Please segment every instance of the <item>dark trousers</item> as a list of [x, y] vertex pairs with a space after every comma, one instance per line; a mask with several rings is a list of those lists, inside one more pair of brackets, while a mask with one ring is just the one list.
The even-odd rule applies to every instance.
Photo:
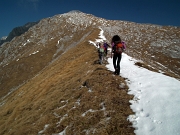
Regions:
[[107, 57], [107, 48], [105, 48], [105, 54]]
[[115, 71], [116, 74], [119, 74], [120, 72], [120, 63], [122, 55], [123, 54], [114, 54], [113, 59], [113, 64]]

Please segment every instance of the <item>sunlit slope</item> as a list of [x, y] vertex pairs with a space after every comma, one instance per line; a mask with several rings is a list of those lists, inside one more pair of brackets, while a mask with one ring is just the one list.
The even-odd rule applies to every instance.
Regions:
[[88, 40], [94, 41], [100, 31], [99, 29], [93, 31], [81, 42], [77, 46], [73, 47], [63, 54], [58, 59], [51, 63], [45, 68], [35, 77], [26, 82], [23, 86], [18, 89], [9, 96], [5, 98], [3, 103], [0, 108], [0, 134], [9, 134], [7, 135], [16, 134], [47, 134], [47, 135], [55, 133], [78, 134], [103, 134], [101, 135], [110, 134], [118, 135], [119, 133], [128, 135], [133, 134], [134, 129], [130, 126], [131, 124], [127, 121], [127, 117], [132, 113], [129, 101], [132, 97], [127, 94], [128, 88], [123, 78], [113, 75], [112, 72], [107, 70], [104, 65], [97, 64], [98, 58], [97, 50], [94, 46], [89, 44]]

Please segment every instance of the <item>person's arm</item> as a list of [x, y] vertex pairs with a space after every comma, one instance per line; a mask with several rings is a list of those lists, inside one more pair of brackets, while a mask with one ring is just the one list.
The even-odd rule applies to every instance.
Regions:
[[126, 46], [124, 41], [123, 46], [123, 52], [127, 51], [126, 50]]

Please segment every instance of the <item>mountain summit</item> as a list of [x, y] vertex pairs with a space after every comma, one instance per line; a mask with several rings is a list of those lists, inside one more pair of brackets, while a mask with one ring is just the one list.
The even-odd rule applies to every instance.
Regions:
[[[103, 30], [108, 43], [110, 43], [111, 37], [116, 34], [120, 35], [122, 40], [126, 42], [128, 48], [126, 53], [131, 56], [142, 60], [136, 65], [180, 79], [179, 61], [180, 57], [180, 32], [180, 28], [159, 26], [150, 24], [139, 24], [131, 22], [108, 20], [96, 17], [92, 15], [77, 11], [72, 11], [67, 13], [56, 15], [52, 17], [43, 19], [31, 27], [26, 32], [19, 36], [14, 37], [11, 41], [3, 44], [0, 49], [0, 103], [0, 134], [53, 134], [66, 132], [66, 134], [120, 134], [134, 134], [130, 122], [127, 121], [127, 116], [133, 113], [130, 107], [129, 101], [133, 96], [127, 95], [128, 87], [126, 84], [126, 78], [115, 76], [102, 65], [97, 64], [98, 56], [96, 48], [88, 42], [95, 41], [98, 37], [101, 30]], [[119, 87], [120, 83], [124, 84], [123, 87]]]

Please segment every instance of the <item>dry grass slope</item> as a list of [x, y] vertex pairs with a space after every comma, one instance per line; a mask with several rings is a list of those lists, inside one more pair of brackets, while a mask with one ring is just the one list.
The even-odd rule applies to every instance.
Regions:
[[64, 54], [57, 60], [41, 71], [39, 75], [29, 81], [5, 99], [5, 104], [0, 107], [0, 134], [7, 135], [27, 135], [44, 134], [46, 135], [58, 133], [65, 131], [67, 135], [83, 135], [87, 134], [106, 135], [133, 135], [134, 129], [131, 125], [131, 123], [127, 121], [127, 117], [133, 113], [130, 107], [129, 101], [133, 97], [127, 94], [128, 88], [126, 84], [125, 79], [118, 76], [115, 76], [102, 65], [97, 64], [98, 57], [96, 48], [88, 43], [89, 38], [92, 40], [99, 35], [99, 31], [95, 30], [86, 39]]

